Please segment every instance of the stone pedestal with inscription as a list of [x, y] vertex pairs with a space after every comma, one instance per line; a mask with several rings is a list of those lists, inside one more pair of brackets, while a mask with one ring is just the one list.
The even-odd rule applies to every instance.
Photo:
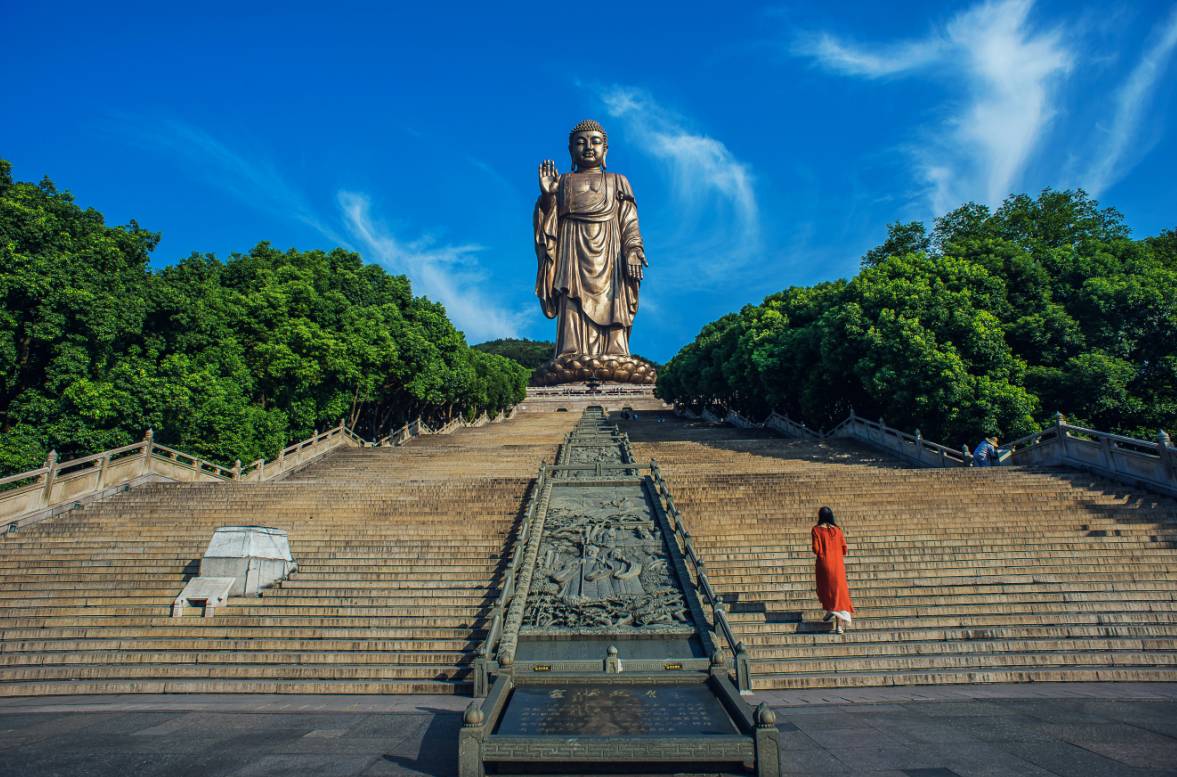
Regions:
[[[615, 770], [620, 763], [633, 772], [683, 768], [719, 774], [779, 775], [775, 721], [768, 708], [754, 711], [740, 696], [747, 683], [747, 653], [733, 638], [718, 599], [655, 463], [643, 467], [633, 460], [627, 437], [606, 421], [601, 408], [590, 408], [560, 449], [556, 464], [542, 466], [509, 558], [501, 596], [492, 609], [490, 632], [475, 661], [475, 692], [486, 697], [468, 707], [458, 745], [461, 777], [510, 772], [561, 774]], [[733, 678], [732, 664], [744, 667]], [[710, 621], [703, 610], [712, 605]]]

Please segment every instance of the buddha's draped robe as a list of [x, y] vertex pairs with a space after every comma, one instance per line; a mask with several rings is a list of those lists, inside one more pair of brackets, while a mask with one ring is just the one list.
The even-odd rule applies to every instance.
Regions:
[[545, 316], [558, 319], [557, 354], [574, 353], [590, 355], [629, 354], [629, 336], [638, 305], [639, 282], [628, 277], [625, 266], [630, 251], [643, 248], [633, 191], [624, 175], [600, 171], [561, 174], [556, 195], [542, 194], [536, 203], [533, 220], [538, 269], [535, 289]]

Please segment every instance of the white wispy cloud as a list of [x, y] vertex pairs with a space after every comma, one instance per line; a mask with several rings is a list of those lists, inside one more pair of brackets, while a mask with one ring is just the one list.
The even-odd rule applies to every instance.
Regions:
[[942, 56], [946, 48], [946, 41], [940, 37], [931, 37], [921, 40], [903, 42], [873, 50], [847, 44], [826, 33], [820, 33], [815, 36], [798, 40], [794, 47], [794, 53], [814, 58], [830, 69], [849, 75], [857, 75], [875, 78], [901, 73], [934, 63]]
[[997, 204], [1016, 187], [1034, 150], [1039, 146], [1055, 113], [1056, 84], [1071, 70], [1074, 57], [1061, 29], [1035, 30], [1030, 21], [1033, 0], [992, 0], [965, 10], [924, 38], [872, 49], [840, 42], [823, 32], [810, 42], [801, 41], [795, 48], [834, 72], [870, 77], [910, 73], [925, 68], [961, 87], [964, 100], [950, 104], [945, 123], [919, 140], [915, 157], [929, 191], [933, 212], [941, 213], [967, 199]]
[[465, 332], [471, 342], [516, 336], [528, 314], [523, 311], [509, 311], [486, 293], [486, 279], [477, 262], [477, 255], [483, 248], [477, 245], [438, 245], [428, 238], [405, 242], [400, 240], [371, 215], [371, 199], [363, 193], [340, 191], [338, 199], [348, 233], [364, 248], [364, 252], [394, 272], [407, 275], [413, 283], [416, 292], [442, 303], [455, 326]]
[[668, 236], [671, 244], [658, 246], [659, 253], [673, 257], [673, 263], [688, 263], [692, 268], [691, 274], [671, 273], [670, 277], [690, 278], [697, 282], [706, 282], [746, 264], [756, 251], [759, 239], [759, 215], [751, 171], [721, 141], [689, 129], [688, 122], [656, 101], [645, 91], [625, 86], [614, 86], [601, 90], [600, 97], [609, 116], [624, 123], [625, 135], [646, 153], [663, 163], [669, 176], [672, 204], [680, 229], [676, 235]]
[[304, 193], [286, 179], [274, 164], [259, 153], [246, 156], [197, 126], [174, 120], [125, 122], [124, 129], [141, 142], [161, 150], [193, 174], [218, 187], [245, 204], [267, 213], [290, 218], [309, 226], [335, 244], [359, 251], [392, 271], [409, 276], [415, 291], [443, 304], [451, 321], [472, 341], [517, 336], [528, 316], [522, 311], [516, 313], [483, 292], [483, 274], [476, 255], [483, 249], [474, 244], [445, 245], [427, 236], [402, 241], [373, 217], [369, 195], [346, 191], [337, 192], [338, 213], [326, 216], [311, 205]]
[[265, 212], [292, 218], [311, 227], [330, 240], [347, 246], [346, 242], [324, 219], [320, 218], [303, 193], [285, 179], [273, 163], [260, 154], [253, 154], [248, 158], [201, 128], [175, 119], [147, 120], [124, 117], [120, 122], [122, 129], [141, 143], [165, 152], [189, 172], [245, 203]]
[[1133, 151], [1139, 152], [1143, 150], [1133, 147], [1140, 127], [1142, 116], [1158, 82], [1165, 73], [1177, 42], [1177, 6], [1175, 6], [1164, 24], [1160, 27], [1153, 43], [1144, 53], [1116, 94], [1114, 100], [1114, 112], [1110, 126], [1106, 128], [1104, 142], [1100, 144], [1081, 182], [1094, 196], [1099, 194], [1119, 179], [1136, 160], [1129, 158]]

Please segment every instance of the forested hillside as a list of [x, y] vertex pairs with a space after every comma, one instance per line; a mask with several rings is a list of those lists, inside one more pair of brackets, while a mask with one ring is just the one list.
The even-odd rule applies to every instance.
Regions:
[[510, 358], [531, 370], [533, 370], [553, 358], [556, 343], [549, 341], [540, 341], [525, 339], [505, 338], [485, 342], [472, 346], [478, 350]]
[[830, 427], [853, 409], [859, 414], [948, 443], [974, 442], [982, 432], [1014, 436], [1034, 431], [1060, 410], [1076, 423], [1153, 439], [1161, 426], [1172, 430], [1177, 420], [1177, 233], [1171, 230], [1144, 240], [1133, 240], [1121, 214], [1078, 191], [1044, 191], [1039, 197], [1011, 196], [996, 211], [971, 203], [936, 219], [930, 232], [921, 222], [891, 225], [886, 242], [864, 255], [861, 270], [855, 278], [787, 289], [709, 324], [660, 372], [657, 391], [666, 400], [691, 403], [719, 403], [760, 418], [774, 409], [816, 427]]
[[523, 399], [529, 371], [508, 359], [469, 348], [439, 304], [412, 295], [409, 282], [346, 251], [281, 251], [265, 243], [225, 261], [197, 254], [155, 273], [147, 265], [159, 237], [135, 224], [110, 228], [96, 210], [84, 210], [47, 180], [39, 184], [13, 182], [9, 162], [0, 162], [0, 471], [11, 472], [38, 466], [52, 447], [64, 458], [135, 442], [150, 426], [160, 442], [222, 462], [273, 457], [282, 446], [344, 419], [363, 435], [376, 436], [405, 420], [421, 416], [433, 422], [503, 410]]

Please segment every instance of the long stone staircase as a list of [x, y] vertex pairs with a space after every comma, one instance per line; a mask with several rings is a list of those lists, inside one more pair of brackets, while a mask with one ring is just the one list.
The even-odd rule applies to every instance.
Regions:
[[[579, 413], [534, 413], [499, 424], [417, 439], [400, 448], [341, 449], [279, 483], [150, 485], [27, 527], [0, 539], [0, 695], [169, 692], [451, 693], [468, 691], [473, 650], [482, 641], [508, 544], [540, 460], [550, 460]], [[1071, 472], [1019, 468], [916, 470], [848, 442], [813, 443], [642, 412], [638, 421], [620, 421], [639, 461], [657, 458], [739, 636], [752, 650], [754, 689], [1055, 680], [1177, 680], [1177, 503]], [[212, 618], [169, 618], [172, 601], [193, 574], [215, 526], [256, 523], [286, 529], [300, 568], [289, 580], [257, 597], [234, 598]], [[819, 505], [832, 505], [851, 543], [847, 572], [858, 613], [844, 637], [830, 635], [814, 592], [809, 529]]]
[[[815, 443], [783, 439], [772, 434], [645, 414], [636, 422], [622, 422], [640, 462], [656, 457], [707, 565], [712, 582], [729, 603], [734, 628], [752, 651], [754, 689], [777, 689], [990, 682], [1124, 680], [1177, 680], [1177, 502], [1070, 472], [1008, 468], [912, 469], [846, 442]], [[844, 637], [832, 635], [815, 596], [809, 534], [818, 506], [832, 505], [849, 539], [847, 570], [857, 614]]]
[[[484, 615], [494, 597], [501, 558], [540, 460], [549, 460], [579, 414], [527, 414], [507, 422], [422, 438], [398, 448], [342, 449], [282, 481], [267, 483], [150, 485], [28, 527], [0, 539], [0, 695], [181, 692], [448, 693], [466, 691], [473, 648], [484, 636]], [[234, 524], [258, 524], [286, 529], [300, 569], [289, 580], [259, 596], [234, 598], [212, 618], [169, 616], [172, 601], [192, 575], [215, 527]]]

